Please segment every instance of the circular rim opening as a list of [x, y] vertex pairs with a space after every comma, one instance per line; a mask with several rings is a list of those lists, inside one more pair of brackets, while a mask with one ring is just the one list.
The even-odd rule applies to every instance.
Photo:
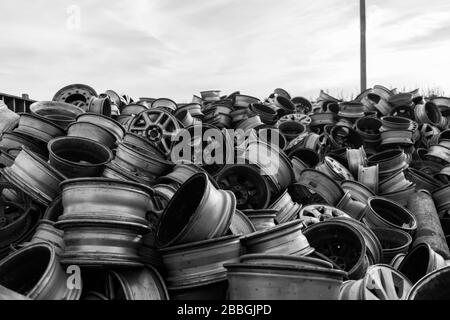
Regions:
[[295, 107], [292, 102], [288, 99], [282, 96], [278, 96], [277, 95], [276, 100], [283, 108], [290, 110], [288, 111], [295, 111]]
[[406, 124], [410, 125], [411, 122], [412, 121], [406, 118], [401, 117], [387, 116], [382, 118], [382, 121], [395, 124]]
[[163, 213], [157, 233], [157, 241], [160, 247], [166, 247], [175, 242], [177, 238], [181, 235], [195, 215], [199, 206], [203, 199], [208, 183], [208, 178], [206, 174], [200, 173], [195, 175], [179, 188], [171, 200]]
[[412, 283], [416, 283], [425, 276], [428, 272], [429, 265], [430, 261], [430, 252], [429, 247], [425, 244], [421, 244], [414, 248], [404, 259], [399, 267], [399, 271], [405, 275]]
[[363, 132], [366, 133], [366, 131], [372, 130], [374, 135], [375, 134], [379, 134], [379, 131], [382, 126], [382, 122], [377, 118], [371, 117], [366, 117], [359, 120], [358, 120], [356, 125], [357, 129], [358, 129]]
[[374, 155], [368, 158], [369, 163], [371, 163], [376, 164], [381, 162], [390, 161], [397, 157], [401, 156], [403, 153], [403, 151], [399, 149], [395, 149], [391, 150], [388, 150]]
[[385, 228], [373, 228], [372, 230], [376, 236], [379, 240], [381, 245], [382, 245], [383, 251], [395, 251], [407, 247], [412, 244], [412, 239], [410, 235], [403, 231]]
[[416, 224], [414, 218], [408, 211], [399, 205], [393, 202], [383, 198], [369, 198], [369, 206], [372, 212], [380, 219], [384, 222], [392, 226], [406, 230], [415, 230]]
[[58, 160], [70, 163], [72, 165], [85, 167], [100, 166], [107, 164], [113, 159], [113, 155], [109, 148], [92, 140], [75, 137], [64, 137], [52, 140], [49, 144], [48, 148], [51, 156]]
[[438, 124], [441, 118], [441, 114], [439, 109], [438, 109], [437, 105], [432, 102], [427, 102], [425, 105], [425, 112], [429, 120], [434, 124]]
[[35, 245], [19, 251], [7, 258], [0, 264], [0, 284], [5, 287], [22, 295], [28, 295], [38, 286], [40, 282], [48, 272], [53, 256], [52, 250], [47, 245]]
[[305, 126], [300, 123], [293, 121], [289, 121], [282, 123], [279, 127], [280, 132], [285, 135], [291, 136], [295, 135], [296, 136], [303, 134], [306, 130]]
[[[323, 222], [319, 224], [316, 224], [306, 229], [304, 233], [310, 244], [317, 251], [331, 259], [335, 263], [343, 270], [351, 273], [357, 270], [366, 257], [366, 246], [361, 234], [354, 228], [350, 226], [338, 223], [336, 220], [332, 222]], [[352, 246], [354, 250], [359, 251], [359, 256], [352, 256], [350, 260], [345, 262], [337, 260], [341, 257], [331, 257], [329, 252], [330, 244], [337, 252], [349, 246]]]

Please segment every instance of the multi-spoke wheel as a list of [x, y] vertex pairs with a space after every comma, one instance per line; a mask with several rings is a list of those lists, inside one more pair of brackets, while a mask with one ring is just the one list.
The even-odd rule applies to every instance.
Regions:
[[303, 207], [299, 213], [299, 219], [304, 221], [305, 226], [309, 226], [316, 223], [322, 222], [329, 219], [339, 217], [352, 218], [348, 214], [341, 210], [334, 207], [322, 204], [314, 204]]
[[279, 120], [278, 125], [279, 125], [285, 122], [290, 121], [295, 121], [300, 123], [306, 126], [308, 126], [310, 125], [312, 121], [310, 117], [308, 115], [304, 114], [292, 114], [284, 116]]
[[173, 145], [173, 139], [181, 128], [181, 126], [177, 119], [171, 114], [169, 112], [162, 109], [153, 109], [151, 110], [146, 110], [138, 115], [130, 122], [128, 130], [131, 132], [145, 137], [167, 155], [169, 155]]
[[352, 181], [355, 178], [353, 176], [346, 167], [344, 167], [341, 163], [336, 160], [332, 158], [327, 156], [324, 161], [322, 165], [317, 167], [317, 171], [318, 170], [328, 175], [334, 179], [335, 180], [339, 181], [348, 180]]
[[374, 266], [369, 269], [363, 283], [363, 296], [364, 300], [405, 300], [413, 285], [400, 273], [391, 267], [378, 265], [379, 266]]
[[310, 226], [303, 232], [312, 247], [318, 252], [324, 255], [341, 269], [347, 271], [349, 279], [359, 280], [365, 276], [369, 262], [367, 256], [367, 247], [364, 239], [360, 231], [344, 221], [340, 221], [336, 219], [333, 219]]
[[225, 190], [231, 190], [235, 195], [237, 199], [237, 208], [241, 210], [252, 209], [265, 209], [269, 205], [270, 197], [270, 189], [267, 181], [261, 176], [260, 171], [251, 165], [232, 165], [224, 168], [218, 175], [217, 180], [220, 187]]
[[407, 297], [412, 288], [411, 282], [402, 274], [393, 268], [387, 265], [374, 265], [369, 268], [365, 277], [358, 281], [349, 281], [343, 284], [341, 291], [341, 300], [406, 300]]

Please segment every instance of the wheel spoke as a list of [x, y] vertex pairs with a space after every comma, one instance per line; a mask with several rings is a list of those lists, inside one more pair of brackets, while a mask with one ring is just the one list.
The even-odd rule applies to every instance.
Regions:
[[161, 126], [163, 127], [161, 128], [167, 128], [168, 126], [172, 121], [172, 120], [169, 116], [163, 123]]
[[147, 124], [144, 126], [138, 126], [132, 123], [129, 128], [130, 131], [137, 131], [142, 132], [148, 130], [150, 128], [150, 124], [145, 123]]
[[384, 266], [376, 266], [371, 269], [364, 280], [365, 286], [365, 300], [400, 300], [405, 299], [412, 287], [412, 284], [405, 278], [401, 275], [396, 273], [396, 271]]
[[115, 296], [115, 294], [113, 282], [112, 276], [108, 271], [108, 273], [105, 285], [106, 286], [105, 290], [106, 292], [106, 297], [110, 300], [114, 300]]
[[177, 131], [171, 132], [164, 130], [162, 131], [162, 135], [164, 138], [168, 138], [172, 139], [172, 137], [175, 137], [178, 133]]
[[231, 185], [227, 177], [225, 177], [221, 179], [219, 183], [222, 187], [222, 189], [224, 189], [229, 190], [231, 186]]
[[230, 181], [232, 185], [237, 185], [238, 183], [238, 176], [236, 175], [230, 175], [229, 177], [229, 181]]
[[383, 292], [385, 295], [387, 299], [398, 299], [397, 293], [395, 289], [396, 283], [395, 283], [393, 278], [393, 274], [390, 270], [382, 268], [380, 269], [379, 270], [379, 274], [382, 281], [383, 287]]
[[160, 141], [163, 147], [166, 154], [170, 152], [170, 147], [167, 143], [166, 139], [163, 139]]
[[202, 148], [202, 143], [203, 143], [201, 139], [201, 138], [194, 137], [190, 142], [190, 146], [193, 148]]
[[367, 275], [367, 282], [366, 289], [372, 294], [374, 299], [381, 300], [388, 300], [388, 294], [385, 287], [386, 285], [382, 273], [379, 269], [375, 270], [371, 270], [377, 272], [372, 272]]
[[322, 216], [321, 212], [317, 209], [319, 208], [313, 208], [310, 212], [312, 216], [316, 218], [320, 218], [321, 214]]
[[152, 123], [152, 122], [149, 116], [148, 112], [143, 112], [142, 115], [142, 117], [146, 124], [146, 126], [150, 126]]

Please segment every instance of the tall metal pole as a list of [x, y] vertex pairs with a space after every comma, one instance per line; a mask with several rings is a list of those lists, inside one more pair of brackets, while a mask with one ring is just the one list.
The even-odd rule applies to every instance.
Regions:
[[360, 31], [361, 37], [361, 47], [360, 51], [361, 57], [361, 92], [365, 91], [367, 88], [367, 69], [366, 46], [366, 7], [365, 0], [360, 0], [360, 25], [361, 33]]

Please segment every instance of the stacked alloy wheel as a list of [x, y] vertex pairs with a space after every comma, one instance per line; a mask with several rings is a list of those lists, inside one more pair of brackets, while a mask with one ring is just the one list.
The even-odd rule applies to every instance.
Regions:
[[[421, 97], [418, 91], [398, 92], [379, 85], [368, 89], [351, 101], [343, 101], [321, 90], [317, 102], [291, 95], [279, 87], [263, 98], [236, 92], [224, 96], [220, 90], [205, 91], [193, 97], [192, 102], [180, 104], [169, 98], [133, 98], [108, 90], [100, 95], [87, 85], [73, 84], [59, 90], [51, 101], [36, 102], [30, 108], [31, 113], [10, 114], [0, 140], [0, 299], [23, 300], [226, 300], [388, 300], [449, 298], [450, 220], [450, 97]], [[73, 286], [67, 287], [68, 271], [80, 273]]]

